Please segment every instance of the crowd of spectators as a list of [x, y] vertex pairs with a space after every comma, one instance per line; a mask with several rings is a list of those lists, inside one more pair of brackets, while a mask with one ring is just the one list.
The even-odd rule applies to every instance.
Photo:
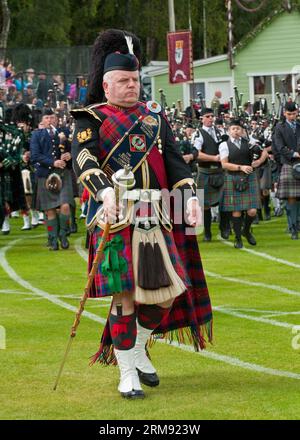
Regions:
[[45, 106], [56, 108], [67, 104], [69, 109], [75, 105], [84, 104], [86, 93], [86, 82], [84, 77], [68, 78], [64, 75], [58, 74], [50, 74], [44, 71], [36, 71], [32, 68], [28, 68], [23, 71], [16, 72], [13, 65], [10, 61], [0, 60], [0, 99], [1, 107], [9, 108], [13, 108], [16, 104], [23, 103], [28, 105], [32, 108], [41, 109]]

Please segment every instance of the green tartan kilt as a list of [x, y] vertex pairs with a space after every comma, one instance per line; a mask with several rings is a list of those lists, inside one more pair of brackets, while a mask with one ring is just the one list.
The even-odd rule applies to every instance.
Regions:
[[[260, 198], [260, 194], [257, 176], [255, 172], [251, 173], [253, 174], [248, 175], [249, 186], [247, 190], [240, 192], [235, 189], [233, 183], [233, 174], [225, 173], [225, 179], [222, 198], [220, 205], [220, 210], [225, 212], [242, 211], [252, 209], [257, 209], [261, 207]], [[234, 175], [245, 177], [245, 173], [237, 173]]]
[[204, 191], [204, 207], [207, 208], [215, 206], [217, 206], [222, 198], [223, 188], [223, 184], [220, 188], [215, 188], [209, 184], [209, 177], [213, 174], [221, 174], [219, 173], [204, 173], [200, 171], [198, 177], [197, 188], [205, 190]]
[[45, 185], [47, 178], [37, 177], [37, 190], [36, 209], [42, 211], [56, 208], [64, 204], [74, 205], [73, 189], [72, 182], [71, 170], [65, 168], [62, 178], [62, 188], [60, 192], [56, 194], [51, 192], [47, 190]]
[[1, 172], [0, 173], [0, 201], [1, 205], [4, 205], [6, 201], [10, 204], [11, 204], [13, 200], [12, 181], [11, 177], [9, 172], [5, 171]]

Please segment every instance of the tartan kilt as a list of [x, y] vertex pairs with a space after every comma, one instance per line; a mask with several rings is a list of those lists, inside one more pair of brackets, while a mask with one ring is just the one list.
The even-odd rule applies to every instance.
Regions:
[[0, 202], [3, 206], [6, 202], [11, 203], [13, 199], [12, 188], [12, 180], [9, 172], [7, 171], [3, 171], [5, 172], [0, 172]]
[[[188, 274], [188, 279], [184, 280], [188, 287], [186, 291], [177, 297], [176, 297], [169, 313], [154, 331], [150, 339], [147, 343], [147, 347], [158, 338], [163, 338], [171, 342], [175, 339], [180, 343], [185, 344], [189, 342], [193, 344], [195, 350], [198, 351], [206, 347], [206, 340], [212, 342], [212, 325], [213, 321], [211, 304], [196, 237], [192, 235], [186, 235], [184, 232], [185, 225], [180, 225], [174, 224], [174, 228], [173, 233], [168, 233], [162, 229], [168, 247], [173, 243], [176, 250], [175, 255], [170, 255], [172, 261], [178, 260], [175, 269], [182, 278], [183, 274], [182, 267], [178, 264], [181, 260], [181, 266], [184, 266]], [[91, 365], [97, 362], [107, 365], [116, 363], [108, 319], [101, 337], [99, 350], [91, 359]], [[129, 236], [130, 227], [128, 227], [127, 235]], [[177, 250], [180, 256], [177, 260]], [[94, 234], [100, 233], [95, 231]], [[89, 267], [91, 263], [89, 260]]]
[[45, 184], [47, 179], [42, 177], [37, 177], [37, 190], [36, 205], [36, 209], [40, 211], [46, 211], [44, 210], [54, 209], [64, 204], [74, 205], [74, 201], [71, 170], [65, 168], [62, 178], [62, 188], [60, 192], [56, 194], [51, 192], [47, 190]]
[[[225, 179], [223, 190], [223, 194], [222, 199], [220, 205], [220, 210], [225, 212], [242, 211], [252, 209], [256, 209], [260, 208], [261, 204], [260, 199], [260, 194], [257, 176], [256, 172], [252, 172], [248, 177], [249, 187], [247, 190], [240, 192], [235, 189], [233, 183], [233, 174], [225, 173], [224, 179]], [[243, 176], [244, 178], [245, 174], [243, 173], [236, 173], [235, 175]]]
[[[126, 261], [127, 265], [127, 271], [120, 274], [121, 278], [122, 292], [129, 292], [134, 293], [135, 289], [135, 284], [133, 268], [132, 249], [131, 245], [132, 241], [133, 226], [129, 226], [116, 233], [109, 234], [107, 242], [110, 242], [114, 237], [118, 235], [122, 236], [124, 245], [123, 250], [119, 252], [119, 257], [123, 257]], [[162, 231], [170, 258], [175, 270], [184, 283], [187, 287], [191, 285], [189, 278], [185, 270], [181, 259], [178, 253], [174, 240], [173, 233], [166, 231], [162, 226], [161, 231]], [[105, 257], [103, 253], [102, 259], [100, 261], [92, 286], [90, 290], [89, 297], [95, 298], [109, 296], [119, 292], [115, 292], [111, 290], [108, 281], [108, 277], [103, 274], [101, 265]], [[88, 271], [92, 270], [92, 264], [103, 233], [103, 229], [96, 227], [90, 238], [89, 252]]]
[[[218, 205], [222, 197], [223, 187], [217, 188], [212, 187], [209, 183], [209, 177], [212, 173], [204, 173], [200, 171], [198, 177], [197, 188], [205, 190], [204, 191], [204, 207], [207, 208], [211, 207], [216, 206]], [[220, 173], [213, 173], [215, 174], [219, 174]]]
[[281, 169], [277, 193], [277, 197], [280, 199], [286, 199], [290, 197], [293, 198], [299, 198], [300, 196], [300, 179], [298, 180], [293, 177], [292, 172], [292, 165], [284, 164]]

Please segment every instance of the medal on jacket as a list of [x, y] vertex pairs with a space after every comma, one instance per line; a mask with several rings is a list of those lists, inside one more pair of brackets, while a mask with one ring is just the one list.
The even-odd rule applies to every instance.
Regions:
[[154, 113], [159, 113], [161, 110], [161, 106], [158, 102], [154, 101], [149, 101], [146, 103], [146, 107], [149, 108], [147, 109]]

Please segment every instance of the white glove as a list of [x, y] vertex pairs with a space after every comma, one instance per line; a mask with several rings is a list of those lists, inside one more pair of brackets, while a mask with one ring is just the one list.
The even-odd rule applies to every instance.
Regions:
[[99, 213], [99, 217], [97, 214], [98, 221], [99, 220], [98, 216], [103, 222], [103, 218], [106, 223], [114, 224], [116, 222], [119, 211], [119, 209], [117, 208], [115, 192], [112, 188], [110, 189], [105, 191], [102, 198], [103, 200], [103, 205]]
[[187, 204], [187, 211], [186, 209], [187, 217], [187, 222], [190, 226], [195, 227], [201, 226], [203, 224], [203, 220], [202, 211], [199, 203], [199, 199], [193, 197], [188, 199]]

